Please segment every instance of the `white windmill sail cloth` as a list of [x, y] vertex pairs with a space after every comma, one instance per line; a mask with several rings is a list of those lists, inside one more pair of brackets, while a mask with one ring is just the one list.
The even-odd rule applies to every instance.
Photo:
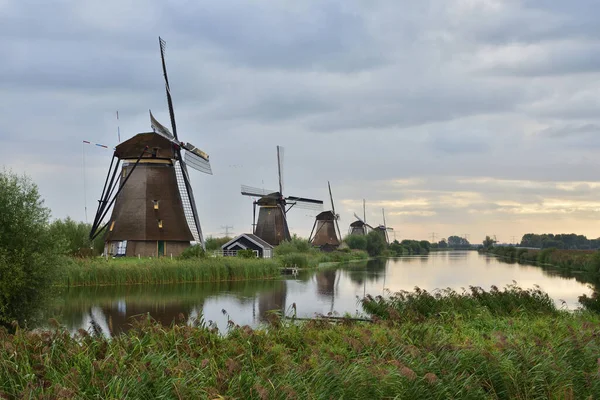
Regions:
[[186, 221], [191, 232], [195, 242], [201, 243], [201, 232], [198, 231], [192, 207], [190, 202], [191, 200], [188, 195], [182, 170], [181, 166], [179, 165], [179, 161], [175, 161], [175, 169], [179, 192], [181, 197]]
[[174, 137], [172, 133], [164, 126], [157, 121], [154, 117], [150, 110], [151, 127], [154, 131], [155, 132], [166, 138], [170, 140], [174, 140]]

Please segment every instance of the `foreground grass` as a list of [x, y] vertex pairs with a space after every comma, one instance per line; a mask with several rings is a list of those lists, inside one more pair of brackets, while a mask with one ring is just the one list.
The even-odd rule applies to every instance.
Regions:
[[311, 321], [302, 325], [284, 324], [274, 314], [271, 325], [262, 330], [233, 326], [226, 337], [208, 328], [176, 325], [166, 328], [148, 321], [139, 323], [130, 331], [109, 341], [89, 336], [85, 331], [74, 337], [63, 331], [35, 333], [18, 330], [14, 335], [0, 330], [0, 396], [12, 398], [246, 398], [261, 399], [382, 398], [549, 399], [598, 398], [600, 391], [598, 356], [600, 352], [600, 320], [597, 315], [584, 312], [570, 313], [558, 311], [540, 291], [522, 291], [515, 287], [487, 292], [476, 289], [460, 294], [448, 291], [435, 294], [419, 291], [399, 294], [387, 299], [365, 299], [379, 319], [373, 323]]
[[73, 258], [65, 259], [57, 284], [63, 286], [112, 285], [151, 283], [211, 282], [239, 280], [274, 278], [280, 275], [280, 263], [273, 259], [248, 259], [232, 257], [224, 257], [220, 258], [207, 258], [183, 260], [162, 258], [158, 259], [145, 259], [127, 258], [106, 260], [102, 259], [77, 259]]

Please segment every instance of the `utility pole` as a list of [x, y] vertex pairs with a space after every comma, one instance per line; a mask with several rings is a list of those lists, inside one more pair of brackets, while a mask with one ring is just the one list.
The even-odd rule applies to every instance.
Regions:
[[224, 229], [224, 232], [220, 232], [223, 234], [227, 237], [229, 237], [230, 230], [233, 229], [233, 226], [224, 225], [226, 226], [221, 226], [222, 229]]
[[511, 236], [511, 244], [514, 244], [512, 245], [516, 244], [515, 240], [516, 236], [512, 235], [514, 236]]
[[470, 235], [465, 233], [464, 235], [463, 233], [463, 237], [467, 242]]
[[432, 243], [436, 243], [436, 239], [437, 233], [433, 232], [431, 234], [430, 232], [431, 242]]

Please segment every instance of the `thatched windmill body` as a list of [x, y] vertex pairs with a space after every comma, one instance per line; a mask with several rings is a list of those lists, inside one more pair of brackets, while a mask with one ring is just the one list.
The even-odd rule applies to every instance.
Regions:
[[335, 211], [335, 208], [330, 184], [328, 181], [328, 186], [330, 197], [332, 210], [322, 212], [317, 215], [308, 241], [314, 246], [317, 246], [324, 250], [327, 249], [336, 249], [341, 243], [341, 235], [338, 224], [339, 216]]
[[[181, 142], [178, 137], [164, 56], [165, 42], [159, 38], [160, 49], [172, 132], [158, 122], [150, 113], [152, 132], [141, 133], [118, 145], [113, 155], [90, 234], [91, 239], [105, 232], [105, 255], [148, 256], [178, 255], [192, 242], [196, 242], [204, 246], [204, 241], [188, 172], [188, 166], [201, 172], [212, 174], [208, 155], [189, 143]], [[103, 222], [111, 209], [112, 213], [108, 222]]]
[[[286, 215], [293, 207], [317, 210], [321, 210], [323, 201], [314, 199], [294, 196], [283, 196], [284, 187], [283, 182], [283, 148], [277, 145], [278, 174], [279, 182], [279, 191], [268, 190], [242, 185], [241, 190], [242, 195], [258, 198], [253, 204], [253, 233], [271, 245], [275, 246], [286, 240], [291, 240], [291, 236], [288, 227]], [[258, 220], [256, 220], [256, 209], [258, 206]]]

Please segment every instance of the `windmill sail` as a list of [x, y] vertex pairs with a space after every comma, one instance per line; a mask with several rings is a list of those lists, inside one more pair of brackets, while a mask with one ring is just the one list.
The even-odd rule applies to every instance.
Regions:
[[209, 160], [209, 156], [204, 152], [189, 143], [184, 144], [184, 149], [187, 150], [184, 154], [184, 160], [187, 165], [192, 168], [198, 171], [212, 175], [212, 171]]
[[338, 224], [339, 216], [335, 211], [335, 207], [331, 189], [330, 183], [328, 180], [328, 186], [330, 197], [332, 208], [332, 212], [334, 216], [335, 220], [335, 224], [337, 229], [338, 236], [340, 240], [342, 239], [341, 232], [339, 228], [339, 222]]
[[277, 146], [277, 153], [278, 167], [279, 187], [279, 191], [282, 195], [283, 193], [283, 159], [284, 151], [283, 147], [279, 146]]
[[[202, 245], [205, 250], [205, 245], [202, 233], [199, 219], [186, 165], [181, 155], [181, 150], [177, 146], [177, 159], [175, 167], [177, 176], [178, 186], [184, 206], [184, 211], [190, 230], [196, 241]], [[170, 117], [173, 135], [175, 140], [179, 140], [178, 138], [173, 105], [168, 78], [164, 54], [165, 50], [166, 42], [159, 37], [159, 43], [163, 73], [165, 81], [165, 87]], [[208, 170], [212, 174], [209, 163], [208, 166], [202, 162], [194, 163], [194, 159], [189, 165], [193, 164]], [[208, 156], [206, 156], [206, 163], [208, 163]], [[202, 160], [202, 156], [197, 157]]]
[[157, 121], [151, 112], [149, 110], [151, 122], [151, 127], [154, 131], [155, 132], [168, 139], [172, 141], [174, 140], [174, 136], [173, 135], [168, 129]]
[[276, 193], [276, 191], [275, 190], [263, 189], [250, 186], [246, 185], [241, 185], [241, 194], [244, 195], [254, 197], [260, 197], [268, 195], [272, 193]]
[[203, 244], [204, 242], [199, 220], [198, 219], [192, 187], [189, 183], [189, 177], [185, 163], [178, 161], [176, 161], [175, 169], [179, 191], [182, 200], [185, 217], [191, 232], [196, 242]]

